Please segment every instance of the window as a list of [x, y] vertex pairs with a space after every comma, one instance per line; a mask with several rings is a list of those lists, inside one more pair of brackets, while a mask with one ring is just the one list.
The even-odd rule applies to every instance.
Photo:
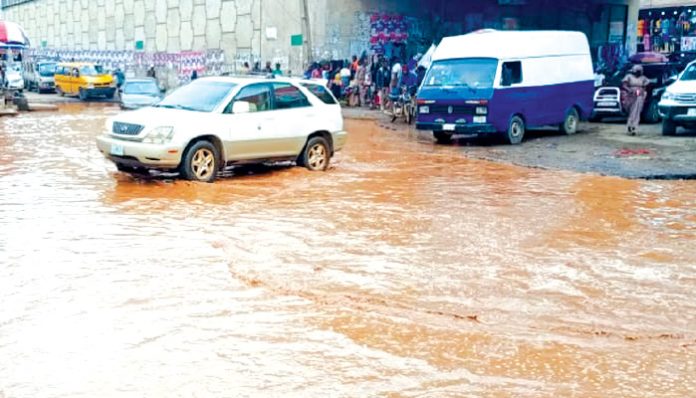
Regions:
[[183, 86], [179, 88], [157, 105], [157, 107], [187, 110], [201, 112], [211, 112], [216, 109], [229, 94], [236, 84], [229, 82], [222, 82], [207, 80], [197, 80], [192, 83]]
[[306, 88], [319, 99], [326, 104], [330, 105], [337, 104], [335, 99], [324, 86], [316, 84], [309, 84], [305, 83], [301, 85]]
[[261, 112], [271, 110], [270, 98], [271, 100], [271, 94], [270, 87], [266, 84], [255, 84], [243, 88], [240, 91], [232, 102], [228, 106], [225, 111], [225, 113], [232, 113], [232, 107], [234, 102], [239, 101], [250, 102], [250, 112]]
[[502, 81], [501, 85], [504, 87], [522, 83], [523, 78], [522, 69], [522, 65], [520, 61], [514, 62], [507, 62], [503, 64], [502, 69]]
[[469, 59], [460, 59], [437, 61], [432, 64], [424, 80], [424, 85], [428, 87], [464, 87], [472, 90], [485, 89], [491, 89], [494, 84], [498, 61], [494, 59], [484, 58], [471, 58]]
[[275, 96], [275, 109], [279, 110], [305, 107], [312, 106], [307, 99], [298, 88], [286, 83], [275, 83], [273, 84]]

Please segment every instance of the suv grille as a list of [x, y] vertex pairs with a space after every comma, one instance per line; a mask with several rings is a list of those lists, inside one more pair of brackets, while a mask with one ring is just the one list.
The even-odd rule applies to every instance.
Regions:
[[696, 94], [677, 94], [675, 97], [675, 101], [685, 103], [696, 103]]
[[124, 123], [120, 122], [114, 122], [112, 128], [112, 132], [115, 134], [133, 136], [137, 135], [143, 130], [144, 126], [135, 124]]

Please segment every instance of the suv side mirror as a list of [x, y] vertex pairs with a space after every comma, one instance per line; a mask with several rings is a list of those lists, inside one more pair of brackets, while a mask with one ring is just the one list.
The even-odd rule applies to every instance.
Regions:
[[234, 114], [241, 114], [250, 113], [251, 111], [251, 105], [249, 102], [243, 101], [236, 101], [233, 103], [232, 112]]
[[670, 85], [674, 83], [678, 80], [679, 76], [680, 75], [673, 75], [667, 79], [665, 83], [666, 85]]

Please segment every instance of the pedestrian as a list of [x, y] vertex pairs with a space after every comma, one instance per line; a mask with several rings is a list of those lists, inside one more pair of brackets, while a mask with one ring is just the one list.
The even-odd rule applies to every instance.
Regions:
[[276, 63], [275, 65], [275, 69], [272, 72], [273, 76], [283, 76], [283, 72], [282, 72], [280, 63]]
[[156, 79], [156, 73], [154, 65], [151, 65], [147, 72], [147, 77], [149, 77], [155, 79]]
[[195, 68], [192, 72], [190, 80], [193, 81], [197, 79], [198, 77], [198, 73], [196, 69]]
[[381, 64], [379, 68], [376, 73], [375, 80], [375, 85], [378, 92], [380, 106], [380, 110], [384, 111], [385, 107], [386, 99], [388, 94], [388, 90], [390, 79], [390, 73], [385, 60], [382, 60]]
[[340, 69], [340, 75], [342, 86], [342, 87], [344, 91], [349, 87], [351, 79], [351, 72], [349, 68], [349, 65], [347, 61], [345, 61]]
[[273, 70], [271, 66], [271, 62], [267, 60], [266, 65], [263, 71], [263, 72], [267, 74], [272, 74], [273, 72]]
[[639, 65], [634, 65], [631, 70], [622, 81], [622, 87], [624, 91], [624, 108], [628, 111], [627, 135], [635, 136], [640, 122], [641, 115], [647, 94], [646, 88], [651, 83], [643, 74], [643, 67]]
[[366, 94], [367, 90], [366, 81], [367, 70], [365, 65], [363, 61], [359, 61], [358, 66], [355, 77], [358, 94], [357, 102], [356, 106], [364, 106], [366, 102]]
[[315, 64], [311, 72], [311, 79], [318, 79], [322, 78], [322, 72], [319, 66], [320, 65]]
[[262, 72], [261, 71], [260, 62], [255, 62], [254, 67], [252, 71], [254, 74], [258, 74]]
[[249, 63], [244, 61], [242, 69], [242, 74], [245, 75], [249, 75], [251, 71], [250, 68]]

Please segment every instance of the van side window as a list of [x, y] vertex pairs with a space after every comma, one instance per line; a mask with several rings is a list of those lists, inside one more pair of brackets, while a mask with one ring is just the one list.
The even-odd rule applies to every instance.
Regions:
[[501, 86], [507, 87], [516, 84], [520, 84], [523, 80], [522, 65], [520, 61], [514, 62], [505, 62], [502, 67], [502, 79]]

